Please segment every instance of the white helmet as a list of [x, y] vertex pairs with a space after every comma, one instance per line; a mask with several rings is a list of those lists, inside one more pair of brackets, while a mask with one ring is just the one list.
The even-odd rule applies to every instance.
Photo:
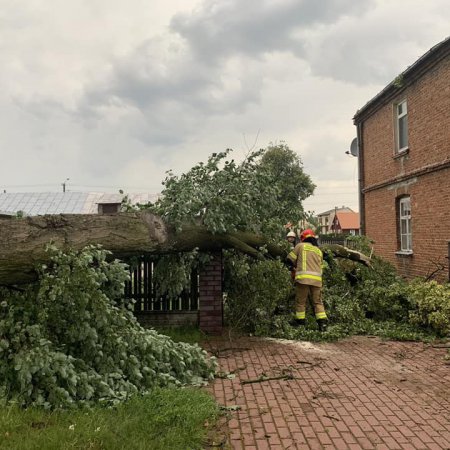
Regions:
[[296, 235], [295, 232], [291, 231], [288, 233], [287, 233], [286, 237], [294, 237], [295, 239]]

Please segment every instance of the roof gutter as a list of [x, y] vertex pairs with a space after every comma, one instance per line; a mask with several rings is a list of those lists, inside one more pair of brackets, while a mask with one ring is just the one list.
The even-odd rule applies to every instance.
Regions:
[[356, 112], [353, 119], [355, 124], [367, 119], [385, 104], [398, 95], [427, 72], [434, 66], [450, 55], [450, 37], [448, 37], [434, 46], [414, 63], [405, 70], [399, 75], [374, 97], [370, 100], [360, 109]]

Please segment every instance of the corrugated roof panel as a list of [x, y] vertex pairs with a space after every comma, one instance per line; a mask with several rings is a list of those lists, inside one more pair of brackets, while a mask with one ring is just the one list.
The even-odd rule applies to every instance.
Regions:
[[[34, 215], [57, 214], [63, 213], [72, 214], [94, 214], [98, 213], [98, 203], [120, 203], [125, 195], [119, 194], [107, 194], [96, 192], [71, 192], [58, 192], [50, 193], [46, 192], [34, 193], [0, 193], [0, 210], [5, 211], [14, 215], [19, 211], [23, 211], [27, 215]], [[158, 198], [157, 194], [140, 193], [142, 194], [128, 194], [132, 203], [146, 203], [150, 201], [154, 201]]]

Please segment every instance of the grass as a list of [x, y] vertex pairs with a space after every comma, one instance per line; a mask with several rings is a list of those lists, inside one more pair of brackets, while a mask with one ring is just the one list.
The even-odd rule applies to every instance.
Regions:
[[191, 344], [199, 343], [203, 340], [204, 335], [199, 329], [198, 327], [185, 325], [187, 326], [173, 327], [161, 327], [155, 328], [158, 333], [169, 336], [173, 341], [178, 342], [185, 342]]
[[[89, 449], [98, 450], [134, 449], [151, 450], [187, 450], [204, 448], [205, 441], [209, 430], [209, 424], [215, 424], [219, 414], [217, 405], [210, 395], [198, 389], [156, 389], [145, 397], [136, 397], [112, 409], [96, 408], [85, 410], [57, 411], [52, 412], [34, 408], [25, 410], [12, 406], [0, 407], [0, 449], [23, 450]], [[176, 327], [158, 328], [157, 331], [170, 337], [176, 342], [199, 343], [203, 335], [197, 327]]]
[[48, 411], [32, 408], [23, 410], [15, 406], [5, 406], [0, 409], [0, 449], [15, 450], [92, 449], [96, 450], [107, 449], [183, 450], [204, 448], [205, 441], [209, 428], [208, 423], [215, 423], [218, 416], [218, 408], [213, 398], [205, 392], [198, 389], [166, 389], [156, 390], [146, 396], [133, 398], [129, 401], [111, 409], [95, 408], [88, 410], [56, 411]]

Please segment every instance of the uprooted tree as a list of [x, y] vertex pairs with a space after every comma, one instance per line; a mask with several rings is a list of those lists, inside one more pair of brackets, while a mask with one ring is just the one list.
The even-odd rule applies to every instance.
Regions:
[[[161, 254], [171, 254], [198, 249], [202, 251], [232, 248], [256, 258], [262, 258], [261, 247], [270, 257], [283, 257], [287, 249], [280, 245], [280, 223], [294, 222], [306, 217], [301, 201], [312, 193], [314, 186], [302, 169], [299, 157], [284, 144], [249, 154], [242, 163], [238, 164], [233, 160], [224, 161], [231, 151], [211, 155], [206, 164], [200, 163], [179, 177], [168, 172], [162, 197], [154, 204], [140, 205], [141, 212], [125, 203], [124, 208], [128, 212], [116, 215], [62, 215], [35, 217], [0, 222], [0, 284], [7, 285], [32, 281], [36, 278], [36, 267], [46, 262], [48, 256], [45, 251], [46, 244], [51, 243], [62, 250], [79, 249], [91, 244], [99, 244], [119, 258], [146, 253]], [[331, 250], [335, 255], [368, 263], [368, 259], [363, 255], [338, 246], [331, 246]]]
[[[232, 248], [259, 259], [264, 257], [258, 248], [265, 247], [270, 257], [283, 257], [286, 253], [284, 248], [268, 241], [261, 235], [237, 230], [232, 232], [214, 234], [202, 225], [188, 224], [179, 232], [152, 213], [145, 211], [107, 215], [53, 215], [5, 221], [0, 222], [0, 285], [8, 285], [26, 283], [36, 280], [37, 276], [36, 268], [48, 262], [49, 257], [45, 246], [50, 243], [62, 250], [80, 250], [89, 245], [100, 245], [112, 252], [114, 256], [121, 258], [145, 254], [172, 254], [197, 249], [204, 251]], [[329, 247], [335, 255], [367, 263], [368, 257], [337, 245]]]
[[[199, 382], [212, 376], [215, 365], [198, 346], [176, 344], [166, 337], [140, 327], [123, 298], [123, 285], [128, 276], [126, 265], [113, 258], [150, 253], [164, 255], [156, 265], [162, 264], [161, 275], [168, 279], [160, 285], [170, 287], [170, 294], [176, 295], [196, 259], [201, 260], [198, 250], [226, 249], [226, 265], [234, 271], [234, 280], [251, 278], [249, 272], [273, 288], [280, 286], [279, 292], [289, 290], [288, 272], [277, 257], [285, 255], [283, 223], [305, 217], [300, 201], [310, 195], [314, 187], [308, 176], [303, 173], [300, 160], [288, 147], [283, 144], [249, 154], [241, 164], [226, 159], [230, 152], [213, 154], [205, 164], [201, 163], [179, 177], [168, 172], [161, 198], [154, 204], [132, 207], [124, 201], [124, 212], [116, 215], [63, 215], [21, 218], [0, 221], [0, 397], [24, 405], [38, 405], [50, 408], [99, 403], [112, 404], [157, 386], [187, 384]], [[239, 294], [253, 295], [255, 285], [253, 281], [244, 291], [238, 288]], [[285, 183], [292, 183], [295, 188], [283, 197]], [[289, 167], [280, 167], [284, 160]]]

